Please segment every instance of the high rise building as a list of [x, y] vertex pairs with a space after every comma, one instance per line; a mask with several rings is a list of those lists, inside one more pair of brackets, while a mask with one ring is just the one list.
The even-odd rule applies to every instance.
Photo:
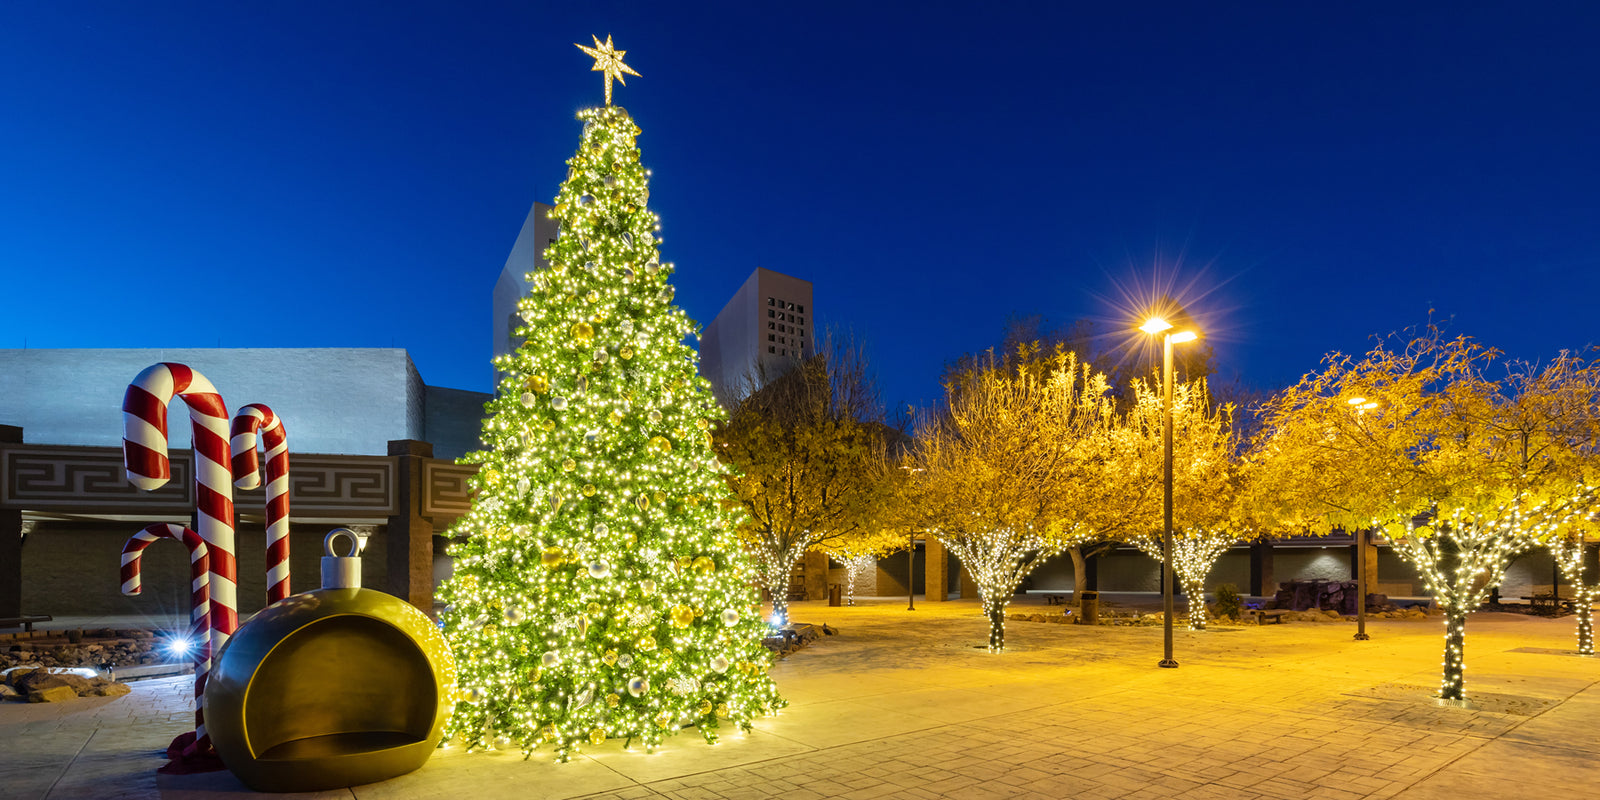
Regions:
[[544, 257], [545, 250], [556, 242], [560, 224], [550, 216], [551, 206], [535, 201], [527, 216], [495, 286], [493, 294], [493, 355], [497, 357], [513, 353], [522, 341], [513, 332], [523, 324], [518, 312], [517, 303], [530, 290], [525, 274], [548, 268], [549, 264]]
[[700, 348], [700, 371], [723, 398], [739, 397], [786, 371], [793, 363], [814, 355], [816, 345], [811, 282], [758, 266], [703, 332]]

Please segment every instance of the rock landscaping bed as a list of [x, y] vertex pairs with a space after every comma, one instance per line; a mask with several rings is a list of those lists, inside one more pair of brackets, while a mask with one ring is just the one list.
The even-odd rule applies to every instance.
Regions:
[[84, 697], [119, 697], [127, 694], [132, 690], [126, 684], [99, 677], [90, 677], [71, 671], [38, 667], [14, 667], [4, 671], [4, 681], [0, 683], [0, 700], [32, 702], [56, 702]]
[[87, 667], [96, 669], [159, 664], [171, 660], [156, 649], [159, 641], [151, 631], [98, 629], [97, 630], [36, 632], [32, 634], [17, 634], [12, 638], [0, 640], [0, 670], [25, 665], [40, 667]]
[[763, 644], [780, 658], [784, 658], [824, 636], [838, 635], [838, 630], [824, 624], [820, 626], [806, 623], [789, 623], [764, 639]]

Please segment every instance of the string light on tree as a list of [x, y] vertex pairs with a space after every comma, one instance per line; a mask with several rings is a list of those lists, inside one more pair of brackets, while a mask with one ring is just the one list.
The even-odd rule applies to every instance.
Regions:
[[[444, 628], [460, 666], [462, 690], [448, 732], [471, 750], [551, 746], [559, 759], [613, 736], [652, 747], [691, 724], [710, 742], [724, 723], [749, 730], [753, 718], [780, 708], [749, 585], [754, 575], [733, 534], [740, 518], [723, 506], [723, 471], [702, 432], [722, 414], [695, 368], [696, 354], [684, 341], [696, 327], [671, 301], [671, 264], [659, 261], [658, 218], [647, 209], [649, 172], [641, 165], [635, 139], [641, 131], [623, 108], [609, 105], [578, 112], [584, 131], [551, 213], [560, 223], [559, 239], [544, 252], [550, 269], [527, 275], [531, 291], [520, 303], [524, 345], [494, 363], [503, 376], [482, 433], [485, 449], [465, 459], [483, 466], [471, 482], [475, 503], [453, 528], [455, 572], [441, 589]], [[626, 72], [608, 40], [596, 66], [610, 79]]]
[[1569, 531], [1566, 535], [1553, 538], [1548, 545], [1563, 575], [1569, 582], [1573, 595], [1572, 599], [1576, 610], [1578, 652], [1583, 655], [1594, 655], [1594, 618], [1592, 606], [1600, 596], [1600, 585], [1588, 584], [1584, 581], [1584, 558], [1586, 551], [1585, 535], [1580, 531]]
[[[1236, 535], [1224, 529], [1186, 528], [1179, 531], [1173, 540], [1173, 567], [1187, 600], [1189, 630], [1204, 630], [1207, 622], [1207, 611], [1204, 596], [1205, 580], [1218, 559], [1229, 550], [1238, 539]], [[1142, 552], [1159, 561], [1163, 560], [1161, 541], [1153, 537], [1131, 537], [1130, 542]]]

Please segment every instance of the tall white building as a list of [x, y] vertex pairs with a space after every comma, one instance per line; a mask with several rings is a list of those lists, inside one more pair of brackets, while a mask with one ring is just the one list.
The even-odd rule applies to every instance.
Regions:
[[700, 373], [725, 397], [739, 397], [788, 369], [794, 363], [815, 354], [816, 343], [811, 282], [758, 266], [704, 331], [700, 346]]
[[551, 206], [535, 201], [528, 214], [494, 288], [493, 297], [493, 353], [496, 357], [513, 353], [522, 341], [513, 333], [522, 323], [517, 307], [518, 301], [530, 290], [525, 274], [548, 268], [549, 264], [544, 255], [547, 248], [555, 244], [559, 231], [559, 223], [550, 217]]

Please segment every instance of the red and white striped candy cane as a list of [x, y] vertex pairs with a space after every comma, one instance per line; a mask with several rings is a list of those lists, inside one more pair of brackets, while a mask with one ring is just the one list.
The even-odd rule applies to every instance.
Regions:
[[143, 370], [128, 387], [123, 402], [125, 464], [130, 482], [140, 489], [154, 490], [171, 478], [168, 450], [167, 406], [175, 395], [189, 407], [193, 440], [198, 533], [210, 550], [211, 648], [218, 652], [238, 626], [234, 520], [229, 444], [229, 416], [222, 398], [203, 375], [182, 364], [160, 363]]
[[240, 408], [233, 419], [231, 430], [232, 469], [235, 488], [252, 489], [262, 484], [260, 464], [257, 448], [258, 436], [266, 452], [266, 561], [269, 605], [290, 595], [289, 536], [289, 461], [285, 427], [268, 406], [251, 403]]
[[194, 640], [195, 690], [195, 748], [208, 748], [204, 727], [204, 708], [203, 695], [209, 671], [212, 650], [209, 622], [210, 600], [209, 590], [210, 566], [209, 550], [205, 542], [196, 532], [181, 525], [158, 522], [147, 527], [131, 537], [122, 550], [121, 563], [122, 593], [129, 596], [141, 594], [141, 559], [144, 549], [159, 539], [166, 538], [181, 542], [189, 551], [191, 562], [191, 634]]

